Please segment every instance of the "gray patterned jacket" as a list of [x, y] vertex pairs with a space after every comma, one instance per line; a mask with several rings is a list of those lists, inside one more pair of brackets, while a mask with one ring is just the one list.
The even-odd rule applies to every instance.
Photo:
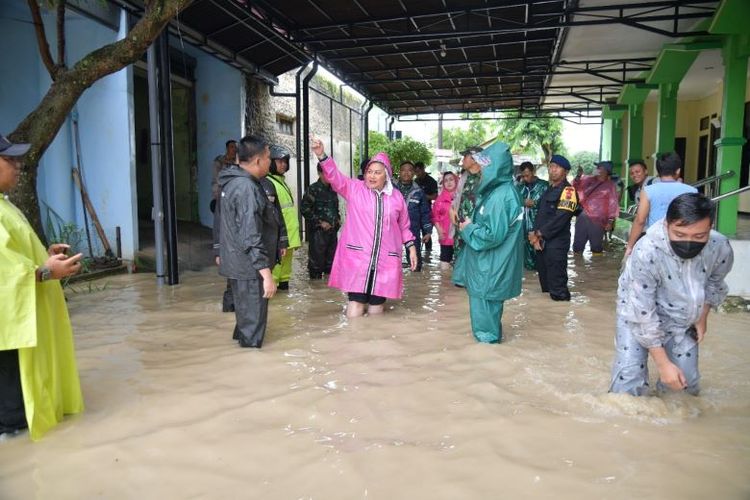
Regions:
[[728, 289], [724, 279], [733, 266], [733, 251], [727, 238], [712, 230], [707, 244], [698, 256], [692, 259], [682, 259], [676, 256], [670, 246], [666, 228], [666, 221], [662, 219], [651, 226], [643, 237], [637, 243], [619, 279], [617, 312], [618, 318], [644, 348], [661, 346], [674, 334], [677, 345], [682, 342], [686, 329], [697, 321], [705, 303], [715, 308], [727, 297]]

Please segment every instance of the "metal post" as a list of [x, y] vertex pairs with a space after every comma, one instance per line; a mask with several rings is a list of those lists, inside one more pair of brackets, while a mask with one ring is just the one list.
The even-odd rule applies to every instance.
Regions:
[[360, 123], [359, 140], [358, 138], [359, 145], [360, 159], [359, 163], [366, 158], [364, 148], [364, 136], [365, 138], [364, 129], [364, 110], [369, 102], [366, 99], [360, 107], [359, 119]]
[[154, 224], [155, 260], [157, 285], [164, 285], [164, 240], [162, 192], [161, 149], [158, 103], [158, 61], [155, 43], [150, 45], [147, 51], [149, 108], [149, 125], [150, 129], [152, 184], [153, 200], [152, 217]]
[[331, 97], [329, 100], [330, 110], [329, 118], [330, 126], [330, 143], [331, 155], [334, 151], [334, 106], [333, 108], [334, 101]]
[[158, 38], [157, 55], [159, 59], [159, 69], [161, 116], [162, 125], [161, 129], [163, 186], [163, 203], [165, 219], [165, 229], [167, 257], [167, 284], [172, 285], [179, 284], [177, 244], [176, 207], [173, 141], [170, 65], [169, 56], [168, 31], [164, 31]]
[[364, 111], [364, 123], [363, 127], [364, 141], [364, 145], [363, 149], [365, 158], [370, 158], [369, 151], [369, 133], [368, 135], [369, 127], [369, 113], [374, 105], [372, 101], [368, 101], [368, 103]]
[[[437, 144], [437, 149], [443, 149], [443, 114], [439, 112], [438, 119]], [[443, 166], [443, 162], [438, 162], [437, 168], [439, 173], [441, 173], [444, 171]]]
[[349, 111], [349, 152], [350, 178], [354, 178], [353, 171], [354, 160], [353, 155], [353, 149], [352, 126], [352, 111], [350, 108]]

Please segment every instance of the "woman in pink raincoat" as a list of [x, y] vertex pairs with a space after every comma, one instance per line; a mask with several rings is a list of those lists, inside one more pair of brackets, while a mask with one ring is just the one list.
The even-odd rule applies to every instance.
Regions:
[[363, 180], [348, 178], [338, 169], [333, 159], [326, 156], [322, 141], [316, 138], [312, 142], [312, 150], [319, 160], [324, 176], [334, 190], [347, 201], [347, 214], [338, 243], [328, 285], [348, 292], [347, 317], [355, 317], [370, 314], [379, 314], [383, 312], [383, 305], [388, 298], [400, 299], [403, 291], [402, 264], [402, 245], [409, 249], [411, 269], [416, 269], [417, 258], [406, 205], [402, 195], [393, 188], [391, 181], [392, 170], [388, 156], [384, 153], [378, 153], [367, 163]]
[[458, 182], [458, 178], [454, 172], [444, 172], [441, 183], [442, 189], [433, 204], [432, 209], [432, 221], [438, 232], [438, 237], [441, 249], [440, 254], [440, 265], [441, 269], [449, 269], [453, 258], [454, 247], [454, 242], [450, 232], [451, 226], [450, 210], [455, 195]]

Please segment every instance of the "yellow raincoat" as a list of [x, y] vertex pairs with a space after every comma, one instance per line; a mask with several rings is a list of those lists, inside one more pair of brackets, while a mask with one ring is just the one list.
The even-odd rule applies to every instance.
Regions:
[[83, 412], [83, 402], [74, 352], [72, 330], [62, 289], [58, 280], [52, 280], [41, 283], [36, 282], [35, 271], [49, 258], [46, 250], [21, 212], [7, 200], [0, 196], [0, 350], [18, 349], [25, 409], [30, 435], [33, 440], [38, 440], [51, 428], [61, 421], [64, 415]]

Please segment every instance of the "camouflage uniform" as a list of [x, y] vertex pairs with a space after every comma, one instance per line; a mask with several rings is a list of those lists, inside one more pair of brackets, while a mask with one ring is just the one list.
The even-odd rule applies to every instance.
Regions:
[[[338, 196], [329, 185], [319, 180], [310, 186], [304, 195], [301, 204], [301, 213], [305, 218], [308, 226], [309, 242], [308, 269], [311, 280], [321, 278], [323, 273], [330, 273], [337, 244], [337, 232], [341, 224], [339, 209]], [[332, 226], [327, 230], [320, 226], [323, 221]]]

